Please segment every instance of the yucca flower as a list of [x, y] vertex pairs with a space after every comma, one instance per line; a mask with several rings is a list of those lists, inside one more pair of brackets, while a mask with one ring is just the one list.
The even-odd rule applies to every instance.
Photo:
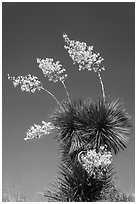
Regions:
[[48, 58], [42, 59], [37, 58], [37, 63], [39, 64], [39, 68], [42, 69], [43, 73], [45, 77], [47, 76], [49, 80], [55, 82], [55, 83], [59, 81], [64, 81], [65, 79], [66, 77], [67, 79], [67, 74], [63, 72], [66, 72], [66, 69], [64, 68], [63, 67], [59, 62], [59, 61], [54, 62], [52, 58]]
[[[39, 64], [39, 68], [42, 70], [45, 77], [47, 76], [50, 82], [51, 81], [56, 82], [60, 81], [62, 84], [64, 88], [68, 98], [68, 99], [70, 103], [70, 97], [67, 88], [65, 84], [65, 80], [67, 77], [66, 71], [63, 67], [59, 62], [59, 61], [54, 62], [52, 58], [41, 59], [37, 58], [37, 63]], [[13, 77], [8, 74], [8, 79], [11, 80], [12, 80], [14, 87], [20, 86], [21, 90], [23, 91], [35, 93], [36, 90], [40, 90], [39, 91], [43, 90], [45, 91], [52, 96], [52, 98], [56, 101], [59, 106], [61, 106], [60, 102], [58, 100], [53, 93], [52, 93], [48, 90], [44, 88], [42, 84], [38, 79], [38, 77], [34, 76], [32, 76], [29, 74], [25, 76], [21, 76], [15, 77], [13, 75]]]
[[33, 76], [29, 74], [26, 76], [11, 77], [8, 73], [8, 79], [11, 80], [12, 80], [14, 88], [15, 87], [20, 86], [20, 87], [22, 91], [30, 92], [34, 93], [37, 89], [39, 91], [43, 89], [43, 87], [41, 83], [36, 76]]
[[97, 154], [96, 149], [84, 151], [81, 151], [78, 155], [78, 160], [82, 166], [88, 173], [90, 175], [94, 177], [95, 178], [100, 178], [100, 179], [107, 173], [108, 169], [112, 162], [112, 156], [111, 152], [108, 151], [105, 146], [101, 146], [98, 153]]
[[66, 79], [68, 75], [66, 74], [66, 70], [59, 61], [53, 62], [55, 61], [51, 58], [49, 58], [41, 59], [37, 58], [37, 63], [39, 64], [39, 68], [42, 70], [45, 77], [48, 77], [49, 81], [53, 81], [55, 83], [59, 81], [61, 82], [64, 88], [68, 98], [68, 99], [70, 103], [70, 98], [67, 88], [65, 84], [65, 79]]
[[84, 70], [93, 71], [98, 74], [97, 75], [99, 79], [101, 85], [102, 93], [105, 102], [106, 95], [105, 97], [105, 91], [103, 81], [101, 75], [101, 71], [106, 69], [105, 68], [104, 66], [101, 66], [103, 60], [105, 60], [101, 57], [100, 53], [93, 52], [93, 46], [89, 46], [84, 42], [83, 42], [72, 40], [71, 41], [66, 33], [64, 33], [63, 36], [64, 39], [66, 44], [64, 47], [68, 52], [68, 53], [71, 58], [73, 62], [73, 64], [77, 63], [79, 67], [79, 71]]
[[52, 93], [48, 90], [44, 88], [42, 84], [38, 79], [38, 77], [34, 76], [32, 76], [29, 74], [25, 76], [21, 76], [15, 77], [13, 75], [13, 77], [8, 74], [8, 79], [11, 80], [12, 80], [14, 88], [15, 87], [20, 86], [22, 92], [23, 91], [35, 93], [36, 90], [40, 91], [42, 90], [46, 92], [51, 95], [53, 99], [57, 102], [57, 103], [61, 108], [61, 104], [60, 103], [53, 93]]
[[47, 135], [51, 133], [56, 129], [53, 125], [52, 123], [48, 122], [42, 121], [42, 126], [40, 125], [35, 124], [27, 131], [26, 136], [24, 139], [24, 140], [39, 139], [45, 135]]
[[76, 41], [74, 40], [70, 40], [67, 34], [65, 33], [64, 32], [63, 37], [64, 38], [66, 45], [63, 47], [68, 51], [69, 55], [73, 61], [74, 64], [77, 63], [79, 64], [79, 70], [83, 70], [86, 69], [90, 71], [93, 70], [95, 72], [102, 71], [100, 70], [105, 70], [104, 66], [102, 67], [100, 67], [100, 65], [104, 59], [101, 57], [100, 53], [97, 53], [93, 52], [93, 46], [89, 46], [84, 42]]

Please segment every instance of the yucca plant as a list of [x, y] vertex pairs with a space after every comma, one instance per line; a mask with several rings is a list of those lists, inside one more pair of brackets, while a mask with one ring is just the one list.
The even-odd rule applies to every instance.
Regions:
[[54, 62], [52, 58], [41, 59], [37, 58], [37, 62], [45, 77], [54, 82], [61, 82], [65, 90], [68, 99], [60, 102], [53, 93], [43, 87], [42, 83], [38, 79], [37, 77], [29, 75], [25, 76], [12, 77], [8, 74], [8, 79], [12, 80], [14, 87], [20, 85], [22, 91], [32, 92], [33, 93], [37, 90], [41, 91], [42, 90], [51, 95], [58, 105], [51, 115], [48, 122], [42, 121], [42, 125], [38, 125], [34, 124], [28, 131], [25, 140], [39, 138], [56, 131], [56, 137], [59, 143], [61, 159], [60, 164], [60, 176], [55, 184], [53, 184], [54, 188], [48, 191], [44, 194], [46, 199], [49, 201], [72, 202], [89, 202], [100, 201], [102, 198], [102, 190], [107, 188], [112, 180], [113, 171], [112, 166], [112, 154], [118, 154], [120, 150], [124, 150], [130, 134], [130, 130], [132, 126], [132, 122], [131, 118], [123, 107], [122, 103], [117, 100], [110, 100], [106, 97], [104, 85], [101, 75], [101, 71], [106, 69], [101, 64], [103, 60], [104, 60], [99, 53], [94, 52], [93, 46], [89, 46], [83, 42], [72, 40], [71, 41], [65, 32], [63, 35], [66, 45], [64, 47], [68, 52], [74, 64], [78, 63], [79, 71], [84, 70], [92, 71], [97, 74], [101, 86], [102, 96], [97, 99], [81, 99], [71, 100], [65, 82], [67, 77], [66, 70], [59, 62], [60, 61]]
[[[97, 154], [100, 150], [101, 147], [105, 147], [106, 150], [106, 157], [111, 156], [112, 151], [116, 154], [121, 150], [125, 150], [127, 140], [130, 133], [130, 129], [132, 125], [131, 117], [127, 114], [121, 103], [117, 101], [104, 102], [102, 98], [96, 101], [94, 100], [83, 100], [79, 99], [71, 103], [65, 101], [61, 104], [63, 108], [57, 108], [51, 117], [51, 122], [55, 127], [59, 127], [57, 137], [57, 139], [60, 145], [61, 158], [62, 170], [61, 174], [62, 176], [59, 182], [56, 187], [58, 190], [54, 195], [54, 190], [48, 191], [45, 195], [46, 198], [51, 201], [59, 201], [88, 202], [93, 202], [101, 199], [101, 193], [102, 189], [107, 188], [112, 178], [112, 173], [110, 177], [110, 167], [111, 161], [108, 157], [108, 165], [105, 164], [105, 169], [100, 167], [104, 165], [98, 165], [99, 168], [97, 168], [96, 173], [101, 172], [102, 176], [96, 175], [98, 176], [94, 177], [95, 167], [93, 170], [92, 165], [93, 161], [89, 163], [89, 167], [85, 168], [86, 162], [84, 164], [84, 160], [81, 161], [82, 156], [88, 152], [92, 151], [92, 150], [96, 152], [95, 159], [98, 155]], [[101, 157], [105, 156], [104, 151]], [[103, 159], [100, 157], [99, 162]], [[92, 175], [90, 172], [92, 168]]]

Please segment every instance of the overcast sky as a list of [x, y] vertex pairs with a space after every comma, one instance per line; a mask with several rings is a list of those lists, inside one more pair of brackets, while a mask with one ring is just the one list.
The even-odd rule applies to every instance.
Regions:
[[[34, 94], [23, 92], [18, 88], [15, 89], [7, 78], [8, 73], [13, 76], [32, 74], [38, 77], [45, 87], [56, 95], [59, 100], [66, 99], [65, 91], [60, 83], [49, 82], [43, 75], [36, 62], [36, 58], [54, 58], [55, 61], [59, 60], [62, 65], [67, 69], [68, 76], [66, 83], [71, 98], [98, 97], [101, 93], [101, 89], [96, 73], [84, 71], [79, 72], [77, 65], [73, 65], [71, 60], [66, 51], [63, 47], [64, 43], [62, 36], [63, 32], [67, 33], [71, 39], [73, 39], [85, 42], [89, 45], [94, 45], [95, 52], [100, 52], [104, 60], [106, 71], [102, 72], [102, 76], [105, 87], [106, 95], [114, 98], [118, 98], [124, 102], [126, 110], [134, 119], [135, 115], [135, 65], [134, 46], [135, 42], [134, 19], [134, 3], [57, 3], [3, 3], [3, 37], [3, 132], [3, 183], [7, 182], [18, 185], [22, 193], [30, 195], [43, 190], [44, 188], [48, 188], [49, 182], [53, 180], [57, 175], [58, 163], [59, 159], [57, 143], [53, 135], [49, 135], [38, 141], [24, 141], [25, 134], [28, 128], [35, 123], [40, 125], [42, 120], [46, 121], [56, 106], [55, 101], [47, 94], [43, 92], [37, 92]], [[116, 176], [119, 178], [117, 182], [119, 186], [124, 192], [129, 193], [130, 189], [134, 194], [135, 166], [135, 157], [134, 132], [130, 138], [127, 150], [114, 159], [115, 169], [117, 172]]]

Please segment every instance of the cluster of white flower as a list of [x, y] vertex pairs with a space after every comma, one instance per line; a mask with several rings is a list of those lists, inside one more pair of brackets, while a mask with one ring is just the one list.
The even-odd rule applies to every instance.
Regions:
[[40, 82], [36, 76], [31, 76], [30, 74], [26, 76], [18, 76], [17, 78], [13, 77], [11, 77], [8, 73], [8, 79], [12, 80], [13, 82], [14, 87], [18, 86], [19, 85], [21, 86], [21, 90], [23, 91], [35, 93], [34, 92], [37, 90], [41, 91], [39, 90], [43, 89], [41, 82]]
[[94, 53], [93, 50], [93, 46], [87, 46], [87, 44], [83, 42], [78, 41], [70, 40], [68, 36], [64, 32], [63, 37], [67, 45], [64, 46], [65, 49], [68, 50], [69, 55], [72, 59], [74, 64], [77, 63], [79, 64], [79, 70], [83, 70], [85, 69], [90, 70], [88, 71], [94, 70], [94, 72], [100, 72], [101, 70], [105, 70], [105, 68], [104, 67], [100, 67], [100, 65], [104, 59], [100, 56], [100, 53]]
[[42, 136], [52, 133], [55, 128], [52, 123], [48, 122], [42, 121], [42, 127], [41, 125], [37, 125], [35, 124], [32, 126], [31, 127], [26, 134], [27, 135], [25, 139], [24, 137], [24, 140], [33, 139], [40, 139]]
[[89, 174], [89, 175], [93, 175], [95, 177], [102, 177], [105, 171], [106, 173], [107, 171], [108, 166], [112, 163], [112, 156], [111, 152], [107, 151], [106, 147], [105, 146], [101, 146], [99, 152], [97, 153], [95, 149], [91, 150], [89, 150], [85, 153], [86, 152], [82, 153], [81, 153], [80, 157], [80, 161], [83, 167]]
[[39, 68], [42, 69], [44, 75], [48, 77], [49, 80], [55, 82], [62, 81], [66, 80], [64, 79], [67, 78], [67, 74], [65, 74], [63, 73], [67, 70], [63, 68], [61, 64], [59, 64], [59, 61], [55, 62], [54, 63], [52, 58], [41, 59], [37, 58], [37, 63], [39, 64]]

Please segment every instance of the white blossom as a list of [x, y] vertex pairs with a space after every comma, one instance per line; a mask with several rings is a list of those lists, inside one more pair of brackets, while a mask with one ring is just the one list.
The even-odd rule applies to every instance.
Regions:
[[84, 42], [76, 41], [68, 39], [70, 38], [67, 36], [68, 35], [64, 33], [63, 35], [64, 41], [65, 39], [66, 45], [63, 47], [67, 50], [68, 50], [69, 55], [72, 59], [74, 64], [77, 63], [79, 64], [79, 70], [83, 70], [86, 69], [90, 71], [93, 70], [95, 72], [100, 72], [101, 70], [105, 70], [105, 68], [104, 67], [100, 67], [100, 65], [104, 59], [101, 57], [100, 53], [94, 53], [93, 50], [93, 46], [86, 46], [88, 45]]
[[49, 122], [42, 121], [42, 127], [41, 125], [37, 125], [35, 124], [32, 126], [30, 128], [27, 132], [26, 134], [26, 138], [24, 138], [24, 140], [33, 139], [39, 139], [45, 135], [52, 133], [55, 128], [53, 124]]
[[12, 80], [13, 84], [14, 87], [18, 86], [19, 84], [22, 91], [30, 92], [34, 93], [37, 89], [39, 92], [42, 88], [43, 89], [41, 82], [40, 82], [36, 76], [31, 76], [30, 74], [26, 76], [18, 76], [17, 78], [13, 77], [11, 77], [8, 73], [8, 79], [11, 80]]
[[112, 156], [111, 152], [107, 151], [106, 147], [105, 146], [101, 146], [99, 152], [97, 153], [95, 149], [86, 151], [86, 154], [85, 152], [83, 153], [81, 152], [80, 160], [79, 160], [83, 167], [89, 174], [89, 175], [93, 175], [94, 177], [98, 176], [99, 177], [103, 176], [103, 172], [106, 172], [108, 167], [112, 162]]
[[42, 69], [44, 75], [48, 77], [49, 81], [57, 82], [60, 81], [64, 81], [65, 79], [66, 77], [67, 79], [67, 74], [63, 73], [67, 70], [63, 68], [61, 64], [59, 64], [59, 61], [55, 62], [54, 63], [52, 58], [41, 59], [37, 58], [37, 63], [39, 64], [39, 68]]

